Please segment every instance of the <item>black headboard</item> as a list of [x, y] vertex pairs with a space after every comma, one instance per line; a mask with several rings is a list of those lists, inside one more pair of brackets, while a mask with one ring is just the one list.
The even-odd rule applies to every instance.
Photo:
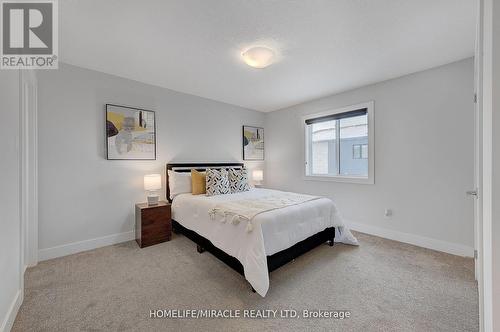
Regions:
[[171, 202], [170, 196], [169, 179], [168, 171], [171, 170], [178, 172], [191, 172], [191, 169], [194, 169], [198, 171], [204, 171], [208, 168], [243, 168], [245, 164], [236, 162], [225, 162], [223, 163], [168, 163], [166, 166], [166, 199]]

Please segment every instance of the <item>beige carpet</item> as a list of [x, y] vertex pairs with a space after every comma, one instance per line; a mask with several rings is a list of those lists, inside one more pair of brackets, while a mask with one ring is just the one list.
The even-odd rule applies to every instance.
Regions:
[[[265, 299], [251, 292], [248, 283], [239, 275], [208, 253], [198, 254], [194, 243], [181, 235], [175, 236], [170, 242], [139, 250], [134, 241], [43, 262], [27, 271], [25, 299], [14, 325], [13, 331], [234, 331], [284, 330], [373, 331], [478, 331], [478, 299], [472, 260], [420, 248], [358, 233], [361, 247], [336, 244], [333, 248], [326, 245], [317, 248], [272, 273], [270, 290]], [[350, 310], [352, 317], [344, 320], [318, 319], [149, 319], [150, 309], [213, 309], [313, 309]]]

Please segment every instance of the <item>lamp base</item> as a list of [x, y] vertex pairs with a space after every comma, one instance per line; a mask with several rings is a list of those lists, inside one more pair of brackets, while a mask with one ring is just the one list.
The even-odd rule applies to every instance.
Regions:
[[159, 199], [159, 195], [157, 194], [151, 194], [147, 196], [147, 201], [150, 206], [158, 205]]

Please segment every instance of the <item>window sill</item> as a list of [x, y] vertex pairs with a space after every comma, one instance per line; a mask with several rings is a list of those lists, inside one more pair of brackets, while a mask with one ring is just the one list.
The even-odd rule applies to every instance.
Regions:
[[365, 177], [345, 176], [330, 176], [310, 175], [306, 175], [302, 178], [307, 181], [312, 181], [335, 182], [345, 183], [362, 184], [374, 184], [374, 179], [369, 177]]

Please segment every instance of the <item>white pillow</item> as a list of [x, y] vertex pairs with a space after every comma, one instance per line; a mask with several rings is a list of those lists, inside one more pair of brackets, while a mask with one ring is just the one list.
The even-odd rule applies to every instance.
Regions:
[[192, 193], [192, 181], [190, 172], [176, 172], [168, 169], [169, 183], [170, 195], [170, 199], [174, 199], [174, 197], [180, 194], [185, 193]]

